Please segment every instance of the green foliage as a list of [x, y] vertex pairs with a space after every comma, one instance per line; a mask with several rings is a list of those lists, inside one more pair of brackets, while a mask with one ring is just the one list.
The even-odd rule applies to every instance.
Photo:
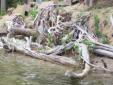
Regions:
[[74, 45], [74, 52], [77, 53], [79, 49], [79, 46], [78, 45]]
[[[63, 40], [61, 40], [61, 45], [65, 45], [65, 41]], [[61, 37], [65, 37], [65, 34], [61, 34], [64, 36]]]
[[34, 25], [30, 24], [29, 23], [28, 28], [32, 28], [33, 26]]
[[104, 44], [108, 44], [109, 42], [109, 41], [106, 35], [103, 34], [102, 37], [102, 43]]
[[81, 42], [84, 44], [88, 46], [88, 50], [92, 53], [93, 53], [95, 48], [95, 44], [93, 45], [86, 39], [85, 39]]
[[96, 13], [100, 11], [98, 10], [100, 9], [96, 8], [94, 9], [94, 13]]
[[34, 8], [31, 8], [33, 9], [29, 12], [32, 17], [33, 21], [34, 20], [38, 12], [38, 10]]
[[65, 41], [63, 40], [61, 40], [61, 44], [64, 45], [65, 45]]
[[102, 14], [105, 15], [108, 13], [109, 13], [110, 9], [106, 9]]
[[97, 8], [101, 7], [101, 3], [99, 1], [97, 4]]
[[84, 12], [81, 10], [80, 11], [80, 12], [78, 16], [82, 16]]
[[94, 15], [95, 28], [96, 34], [99, 38], [101, 36], [101, 32], [99, 30], [99, 19], [97, 15], [95, 14]]
[[48, 39], [50, 48], [51, 47], [55, 46], [54, 45], [52, 42], [53, 39], [52, 38], [51, 34], [48, 34]]
[[22, 17], [25, 21], [26, 17], [25, 14], [21, 14]]
[[36, 51], [39, 52], [39, 51], [45, 49], [41, 47], [39, 48], [37, 48]]
[[7, 8], [14, 7], [16, 8], [17, 4], [23, 4], [23, 3], [28, 1], [26, 0], [6, 0], [6, 4]]
[[108, 23], [107, 19], [103, 19], [105, 20], [103, 21], [104, 25], [107, 25]]
[[68, 30], [68, 37], [66, 41], [67, 43], [71, 42], [71, 39], [70, 30]]
[[1, 14], [2, 16], [6, 14], [6, 10], [2, 10]]
[[62, 6], [60, 7], [58, 8], [62, 10], [64, 9], [64, 6]]
[[71, 42], [71, 36], [68, 32], [68, 36], [67, 43]]
[[85, 39], [81, 42], [84, 44], [90, 46], [91, 45], [89, 41], [86, 39]]
[[57, 1], [62, 2], [64, 0], [59, 0]]
[[95, 26], [96, 29], [99, 29], [99, 19], [97, 15], [95, 14], [94, 14]]

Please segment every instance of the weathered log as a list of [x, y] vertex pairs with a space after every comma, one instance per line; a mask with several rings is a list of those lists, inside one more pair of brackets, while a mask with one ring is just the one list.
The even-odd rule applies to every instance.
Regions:
[[108, 51], [106, 50], [100, 49], [96, 49], [95, 48], [94, 53], [98, 54], [111, 58], [113, 58], [113, 52]]
[[36, 37], [37, 33], [36, 30], [32, 29], [29, 29], [25, 28], [27, 29], [23, 28], [11, 28], [9, 31], [8, 36], [11, 37], [15, 37], [13, 36], [18, 35], [31, 36]]
[[[90, 65], [88, 63], [90, 63], [90, 57], [89, 57], [89, 53], [86, 45], [83, 44], [79, 44], [80, 47], [81, 47], [81, 51], [82, 51], [82, 59], [83, 59], [83, 61], [87, 61], [87, 62], [85, 62], [85, 69], [82, 71], [82, 73], [79, 73], [79, 74], [75, 73], [75, 72], [66, 72], [65, 75], [69, 77], [77, 78], [78, 79], [78, 78], [84, 78], [88, 73], [90, 71]], [[88, 62], [88, 63], [87, 62]]]
[[46, 54], [52, 54], [57, 55], [69, 50], [73, 48], [74, 46], [74, 42], [71, 42], [65, 45], [62, 45], [58, 46], [52, 50], [48, 51], [45, 51]]
[[2, 42], [4, 46], [3, 45], [4, 49], [7, 49], [5, 50], [9, 52], [9, 50], [12, 51], [20, 52], [21, 53], [31, 56], [31, 57], [39, 59], [44, 60], [51, 62], [60, 64], [74, 67], [78, 65], [77, 64], [75, 60], [74, 59], [63, 56], [52, 55], [48, 55], [36, 52], [25, 48], [26, 47], [22, 45], [20, 46], [15, 45], [11, 43], [10, 44], [6, 41], [3, 39], [1, 39]]

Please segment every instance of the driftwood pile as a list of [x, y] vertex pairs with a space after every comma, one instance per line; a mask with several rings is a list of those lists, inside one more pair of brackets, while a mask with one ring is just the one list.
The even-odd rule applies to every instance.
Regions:
[[[78, 78], [82, 78], [87, 75], [90, 70], [91, 67], [94, 67], [105, 70], [106, 71], [113, 72], [103, 67], [96, 66], [90, 63], [90, 58], [88, 46], [90, 43], [90, 48], [93, 48], [93, 53], [100, 54], [108, 57], [113, 58], [113, 47], [108, 45], [103, 44], [98, 42], [96, 36], [91, 30], [91, 29], [88, 24], [91, 15], [78, 16], [78, 17], [75, 22], [71, 20], [71, 14], [66, 12], [66, 11], [57, 6], [51, 5], [53, 6], [45, 7], [47, 8], [42, 8], [36, 17], [33, 24], [33, 29], [26, 28], [24, 20], [21, 16], [16, 16], [8, 26], [7, 32], [8, 31], [7, 38], [2, 37], [1, 39], [2, 45], [5, 50], [5, 51], [12, 52], [10, 51], [18, 52], [40, 59], [48, 61], [55, 63], [71, 66], [75, 67], [78, 66], [77, 61], [72, 58], [64, 56], [60, 56], [63, 55], [65, 52], [70, 51], [71, 54], [71, 51], [76, 47], [78, 47], [77, 53], [79, 53], [81, 57], [84, 62], [84, 69], [82, 73], [78, 74], [74, 72], [66, 72], [66, 75], [70, 77]], [[14, 38], [21, 38], [19, 37], [27, 39], [25, 40], [27, 41], [23, 43], [22, 44], [23, 40], [18, 40]], [[13, 42], [9, 42], [9, 38], [13, 38], [12, 41]], [[35, 48], [39, 49], [38, 50], [37, 52]], [[84, 43], [85, 40], [88, 43]]]

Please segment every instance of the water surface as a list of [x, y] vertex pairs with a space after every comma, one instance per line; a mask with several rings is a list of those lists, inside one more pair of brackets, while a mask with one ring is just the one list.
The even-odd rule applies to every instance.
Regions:
[[42, 61], [40, 60], [34, 59], [30, 57], [18, 54], [8, 53], [4, 52], [0, 52], [0, 85], [113, 85], [113, 76], [109, 74], [99, 73], [90, 73], [89, 76], [88, 76], [82, 80], [77, 82], [77, 81], [71, 78], [65, 77], [64, 75], [65, 71], [69, 69], [70, 68], [59, 65], [54, 64], [47, 62]]

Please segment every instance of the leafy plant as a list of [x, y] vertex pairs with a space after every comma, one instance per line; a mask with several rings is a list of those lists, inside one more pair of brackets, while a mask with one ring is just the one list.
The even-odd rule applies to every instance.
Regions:
[[31, 12], [30, 10], [30, 15], [31, 15], [33, 20], [34, 20], [38, 12], [39, 11], [35, 8], [32, 8]]
[[44, 49], [45, 48], [39, 47], [41, 48], [37, 48], [36, 50], [37, 52]]
[[68, 32], [68, 36], [67, 43], [71, 42], [71, 36]]
[[79, 49], [79, 46], [78, 45], [74, 45], [74, 52], [77, 53]]
[[109, 13], [110, 9], [106, 9], [102, 14], [105, 15], [108, 13]]
[[71, 42], [71, 37], [70, 30], [68, 30], [68, 37], [66, 41], [67, 43]]
[[65, 41], [63, 40], [61, 40], [61, 44], [64, 45], [65, 45]]
[[100, 9], [96, 8], [94, 9], [94, 13], [96, 13], [100, 11], [98, 10]]
[[99, 1], [97, 4], [97, 8], [98, 8], [102, 5], [101, 4]]
[[55, 46], [54, 45], [52, 42], [52, 38], [51, 34], [48, 34], [48, 39], [50, 48], [51, 47]]
[[31, 24], [29, 24], [28, 27], [31, 28], [34, 26]]
[[103, 34], [102, 37], [102, 43], [104, 44], [108, 44], [109, 42], [109, 41], [106, 35]]
[[99, 30], [99, 19], [97, 15], [95, 14], [94, 15], [95, 28], [96, 34], [99, 38], [101, 36], [101, 32]]
[[107, 19], [103, 19], [105, 20], [103, 21], [104, 25], [107, 25], [108, 23]]
[[21, 14], [22, 17], [25, 21], [26, 17], [25, 14]]
[[82, 16], [84, 12], [81, 10], [80, 11], [80, 12], [78, 16]]
[[93, 53], [95, 48], [95, 44], [93, 45], [86, 39], [85, 39], [81, 42], [84, 44], [88, 46], [88, 50], [92, 53]]

